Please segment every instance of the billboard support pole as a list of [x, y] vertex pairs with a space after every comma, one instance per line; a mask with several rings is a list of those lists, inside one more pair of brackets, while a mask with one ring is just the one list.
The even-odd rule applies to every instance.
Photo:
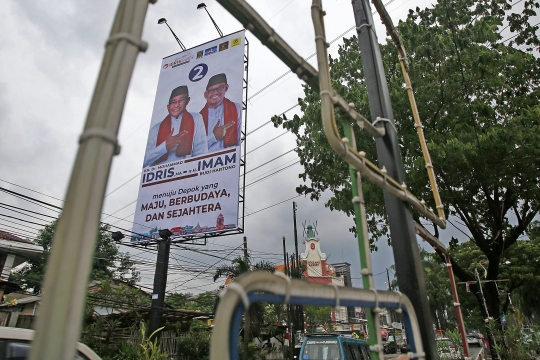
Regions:
[[247, 158], [246, 154], [247, 146], [246, 142], [247, 134], [247, 117], [248, 113], [247, 109], [248, 97], [248, 89], [249, 67], [249, 42], [246, 36], [245, 39], [245, 44], [243, 62], [244, 60], [243, 96], [242, 109], [244, 113], [243, 116], [243, 129], [241, 138], [243, 147], [242, 151], [243, 157], [240, 162], [241, 166], [242, 177], [241, 184], [241, 193], [239, 197], [241, 204], [241, 215], [242, 223], [240, 232], [243, 233], [245, 229], [245, 204], [246, 172], [246, 162]]
[[[158, 249], [153, 287], [151, 309], [149, 319], [149, 326], [148, 335], [152, 335], [154, 332], [162, 327], [163, 319], [164, 302], [167, 280], [169, 259], [171, 242], [170, 237], [173, 234], [167, 229], [163, 230], [160, 230], [160, 236], [163, 235], [162, 240], [157, 242]], [[151, 336], [151, 340], [161, 337], [161, 331], [158, 331], [155, 335]]]

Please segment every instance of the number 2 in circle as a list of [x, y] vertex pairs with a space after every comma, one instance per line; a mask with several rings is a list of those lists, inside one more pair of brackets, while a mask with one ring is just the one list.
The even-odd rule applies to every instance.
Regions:
[[204, 78], [208, 71], [208, 67], [205, 63], [201, 63], [192, 68], [189, 74], [189, 78], [191, 82], [196, 82]]

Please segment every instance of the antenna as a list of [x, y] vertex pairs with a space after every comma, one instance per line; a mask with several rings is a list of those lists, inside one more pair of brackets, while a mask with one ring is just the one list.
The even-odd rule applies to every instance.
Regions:
[[318, 235], [317, 226], [317, 222], [316, 220], [313, 226], [315, 236], [316, 235]]
[[303, 228], [303, 235], [302, 235], [305, 239], [306, 235], [306, 222], [305, 220], [302, 224]]

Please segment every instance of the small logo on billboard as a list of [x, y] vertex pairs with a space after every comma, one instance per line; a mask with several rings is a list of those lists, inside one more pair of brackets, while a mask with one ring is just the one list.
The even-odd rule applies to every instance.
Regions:
[[193, 59], [193, 55], [189, 54], [184, 55], [181, 57], [175, 59], [172, 62], [164, 64], [163, 69], [166, 69], [170, 67], [174, 68], [175, 67], [188, 63]]
[[197, 54], [197, 59], [198, 59], [203, 57], [203, 53], [205, 53], [201, 50], [202, 51], [198, 51]]
[[189, 76], [190, 81], [195, 82], [196, 82], [204, 78], [208, 71], [208, 67], [205, 63], [201, 63], [192, 68], [188, 76]]
[[219, 45], [219, 50], [220, 52], [228, 49], [228, 42], [224, 42], [220, 44]]
[[215, 46], [204, 50], [204, 56], [207, 56], [213, 54], [217, 52], [217, 46]]
[[237, 46], [241, 44], [241, 37], [237, 37], [239, 38], [232, 39], [231, 42], [231, 47], [233, 47]]

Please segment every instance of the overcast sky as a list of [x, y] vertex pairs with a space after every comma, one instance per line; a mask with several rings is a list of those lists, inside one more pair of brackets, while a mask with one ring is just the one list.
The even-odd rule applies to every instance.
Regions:
[[[118, 1], [102, 0], [84, 0], [68, 2], [54, 2], [50, 0], [3, 0], [0, 9], [0, 174], [0, 186], [60, 206], [65, 195], [78, 144], [78, 139], [84, 124]], [[206, 13], [196, 9], [196, 1], [160, 0], [149, 7], [142, 38], [150, 44], [148, 50], [138, 55], [123, 114], [119, 135], [122, 151], [113, 161], [104, 208], [103, 220], [130, 230], [139, 184], [139, 179], [162, 58], [179, 51], [178, 45], [166, 26], [156, 24], [163, 16], [187, 48], [215, 39], [218, 35]], [[295, 187], [300, 184], [301, 165], [297, 164], [246, 189], [245, 235], [254, 261], [265, 259], [277, 263], [283, 258], [282, 235], [287, 238], [287, 252], [294, 252], [292, 210], [292, 200], [284, 201], [296, 196]], [[216, 265], [225, 264], [219, 257], [241, 256], [242, 234], [216, 238], [205, 247], [195, 247], [211, 256], [176, 248], [172, 250], [169, 290], [196, 293], [217, 288], [210, 275]], [[303, 224], [316, 222], [322, 250], [328, 255], [330, 263], [347, 262], [351, 263], [354, 286], [360, 286], [358, 246], [355, 238], [348, 230], [354, 222], [342, 213], [332, 212], [323, 206], [328, 194], [320, 202], [313, 202], [303, 197], [297, 197], [299, 237], [302, 238]], [[315, 52], [314, 33], [311, 21], [310, 2], [303, 0], [249, 1], [265, 20], [305, 59]], [[297, 104], [297, 99], [303, 95], [300, 80], [292, 72], [248, 102], [247, 132], [267, 122], [275, 114], [280, 114]], [[249, 48], [249, 93], [254, 94], [286, 72], [287, 67], [248, 32]], [[331, 41], [348, 30], [346, 37], [353, 36], [354, 19], [350, 0], [328, 0], [324, 2], [327, 39]], [[295, 148], [295, 137], [287, 134], [248, 155], [247, 170], [252, 169]], [[384, 241], [379, 241], [379, 251], [372, 254], [377, 288], [385, 289], [386, 268], [394, 263], [391, 250]], [[240, 30], [242, 26], [214, 0], [206, 0], [207, 8], [225, 35]], [[0, 216], [0, 229], [33, 238], [40, 226]], [[289, 153], [247, 175], [247, 183], [297, 161], [296, 153]], [[406, 17], [409, 7], [430, 6], [428, 1], [391, 0], [387, 8], [395, 23]], [[285, 131], [268, 125], [247, 137], [248, 152]], [[1, 192], [0, 202], [53, 216], [54, 212]], [[137, 259], [155, 262], [155, 251], [121, 247], [121, 251], [131, 251]], [[153, 279], [153, 265], [141, 266], [143, 285], [151, 287]], [[0, 208], [0, 213], [40, 223], [48, 222], [41, 216], [34, 220]], [[465, 240], [466, 235], [455, 230], [442, 236], [443, 243], [448, 243], [450, 233]], [[328, 52], [336, 57], [340, 39], [331, 45]], [[384, 37], [384, 29], [375, 15], [380, 42]], [[180, 268], [204, 271], [198, 274], [181, 272]], [[299, 111], [297, 107], [286, 114], [290, 118]], [[316, 67], [314, 57], [310, 62]]]

